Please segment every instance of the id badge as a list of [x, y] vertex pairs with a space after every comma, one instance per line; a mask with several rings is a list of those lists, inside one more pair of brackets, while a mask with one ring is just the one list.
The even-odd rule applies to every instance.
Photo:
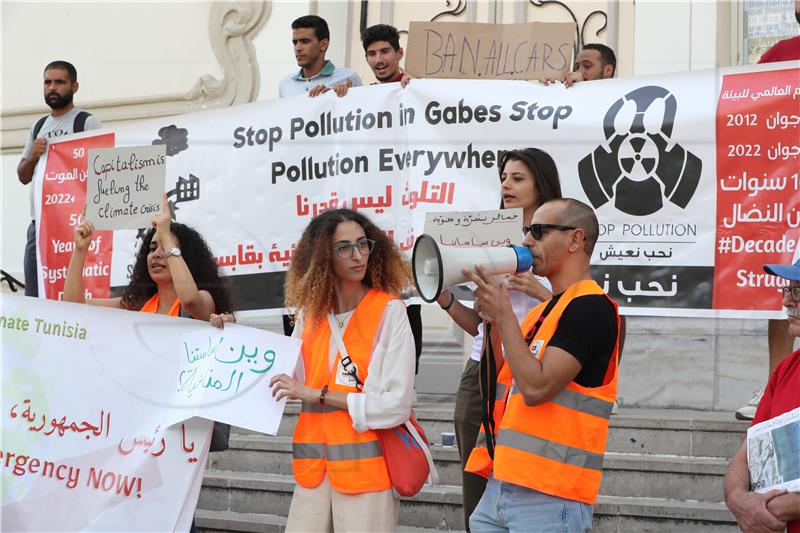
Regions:
[[544, 340], [534, 340], [530, 348], [530, 351], [533, 356], [538, 359], [540, 358], [542, 349], [544, 345]]
[[[337, 366], [335, 383], [338, 385], [342, 385], [355, 388], [357, 387], [357, 383], [355, 379], [351, 373], [346, 370], [343, 364], [341, 359], [339, 359]], [[356, 372], [356, 375], [358, 375], [358, 367], [352, 360], [349, 366], [348, 364], [348, 368], [354, 368]]]

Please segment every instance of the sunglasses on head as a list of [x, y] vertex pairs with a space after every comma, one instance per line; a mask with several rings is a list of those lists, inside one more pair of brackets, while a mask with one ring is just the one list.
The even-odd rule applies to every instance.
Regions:
[[524, 234], [530, 233], [534, 240], [541, 240], [543, 237], [543, 232], [550, 229], [562, 231], [568, 231], [577, 229], [578, 227], [552, 224], [530, 224], [532, 225], [522, 227]]

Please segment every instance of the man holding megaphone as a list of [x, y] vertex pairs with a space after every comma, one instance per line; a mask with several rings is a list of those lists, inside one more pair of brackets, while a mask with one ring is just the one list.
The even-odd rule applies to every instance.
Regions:
[[491, 342], [503, 346], [493, 351], [497, 370], [492, 430], [487, 435], [483, 428], [465, 469], [489, 478], [487, 488], [469, 522], [471, 531], [590, 531], [593, 507], [598, 495], [610, 413], [616, 397], [618, 369], [618, 343], [619, 317], [616, 305], [591, 278], [590, 258], [598, 236], [598, 221], [591, 207], [572, 198], [545, 202], [533, 215], [532, 224], [526, 227], [523, 243], [534, 256], [533, 272], [550, 280], [554, 297], [532, 309], [520, 326], [513, 312], [506, 287], [480, 265], [464, 272], [477, 286], [474, 294], [482, 315], [492, 323]]

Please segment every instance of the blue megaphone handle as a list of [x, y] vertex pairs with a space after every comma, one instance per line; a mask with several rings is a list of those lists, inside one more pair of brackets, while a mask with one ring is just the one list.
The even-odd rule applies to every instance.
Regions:
[[532, 254], [528, 248], [524, 246], [514, 245], [513, 244], [509, 246], [514, 249], [517, 257], [517, 267], [516, 272], [519, 273], [525, 272], [530, 270], [533, 264], [534, 259]]

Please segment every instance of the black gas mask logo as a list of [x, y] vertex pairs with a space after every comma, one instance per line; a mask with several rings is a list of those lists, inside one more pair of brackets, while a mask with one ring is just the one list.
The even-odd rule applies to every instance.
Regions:
[[595, 208], [602, 206], [613, 198], [616, 209], [631, 215], [644, 216], [657, 212], [664, 206], [664, 198], [684, 209], [697, 189], [703, 165], [699, 158], [670, 141], [677, 105], [675, 97], [664, 88], [656, 86], [645, 86], [630, 92], [613, 104], [604, 117], [603, 125], [606, 141], [578, 163], [580, 181], [584, 191]]

